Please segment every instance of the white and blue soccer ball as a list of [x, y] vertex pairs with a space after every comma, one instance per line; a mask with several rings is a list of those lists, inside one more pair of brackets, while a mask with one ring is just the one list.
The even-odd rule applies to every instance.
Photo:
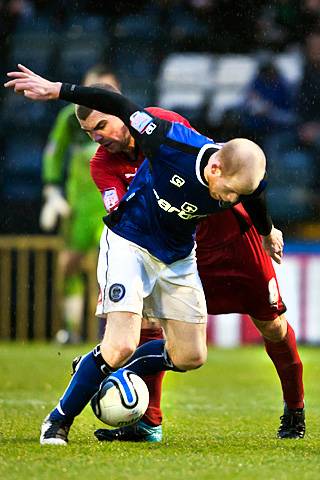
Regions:
[[147, 409], [149, 402], [149, 391], [143, 379], [131, 371], [124, 369], [120, 369], [113, 373], [102, 383], [98, 392], [93, 397], [91, 401], [91, 406], [95, 415], [104, 423], [113, 427], [120, 427], [136, 423], [144, 414]]

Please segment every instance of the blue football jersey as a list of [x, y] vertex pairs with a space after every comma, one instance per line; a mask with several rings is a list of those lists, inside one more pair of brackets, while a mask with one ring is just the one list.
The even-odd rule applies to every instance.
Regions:
[[[98, 111], [117, 116], [122, 119], [144, 154], [147, 160], [142, 164], [128, 190], [119, 205], [118, 209], [105, 218], [105, 222], [114, 232], [146, 249], [157, 258], [168, 264], [184, 258], [193, 250], [196, 224], [202, 218], [232, 205], [212, 199], [204, 174], [204, 170], [211, 155], [224, 145], [216, 143], [211, 139], [181, 124], [158, 119], [120, 94], [101, 88], [62, 84], [59, 97]], [[268, 214], [263, 195], [259, 195], [267, 183], [263, 180], [253, 195], [241, 196], [240, 200], [251, 217], [255, 226], [262, 235], [268, 235], [272, 227], [272, 220]]]
[[203, 169], [209, 158], [221, 145], [189, 128], [179, 123], [173, 123], [151, 117], [143, 112], [137, 112], [136, 117], [141, 113], [140, 123], [133, 123], [141, 134], [140, 143], [148, 157], [138, 170], [126, 194], [121, 201], [117, 212], [105, 218], [107, 225], [117, 234], [137, 244], [146, 249], [157, 258], [169, 264], [187, 256], [193, 248], [196, 224], [200, 219], [221, 209], [221, 203], [210, 196], [208, 186], [203, 177]]

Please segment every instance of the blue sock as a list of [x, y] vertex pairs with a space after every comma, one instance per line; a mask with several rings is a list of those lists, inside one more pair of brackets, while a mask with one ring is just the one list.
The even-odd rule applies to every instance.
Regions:
[[61, 420], [63, 419], [71, 421], [73, 420], [75, 416], [79, 415], [99, 388], [100, 384], [106, 377], [107, 372], [102, 372], [97, 363], [97, 359], [95, 353], [98, 351], [96, 349], [90, 352], [82, 358], [69, 384], [57, 406], [50, 414], [50, 420]]
[[[103, 360], [98, 346], [94, 350], [83, 357], [78, 365], [76, 370], [69, 384], [57, 406], [50, 414], [50, 420], [65, 420], [72, 421], [74, 417], [80, 414], [92, 397], [98, 390], [101, 383], [108, 375], [112, 370], [107, 366]], [[158, 372], [167, 370], [182, 371], [174, 366], [165, 348], [165, 340], [154, 340], [146, 343], [139, 347], [124, 367], [127, 368], [140, 376], [153, 374]]]
[[137, 349], [124, 368], [126, 368], [140, 376], [154, 374], [160, 371], [165, 371], [170, 370], [182, 372], [183, 371], [174, 366], [165, 348], [165, 340], [153, 340], [143, 344], [139, 347]]

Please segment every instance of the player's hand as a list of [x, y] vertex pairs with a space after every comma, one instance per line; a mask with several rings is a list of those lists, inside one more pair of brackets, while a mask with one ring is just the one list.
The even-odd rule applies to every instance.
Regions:
[[12, 79], [3, 85], [7, 88], [12, 88], [15, 92], [33, 100], [38, 100], [42, 101], [58, 99], [62, 83], [58, 82], [52, 82], [36, 74], [25, 66], [18, 64], [19, 71], [9, 72], [6, 75]]
[[283, 253], [283, 249], [284, 245], [282, 232], [273, 226], [271, 231], [269, 235], [262, 237], [263, 246], [266, 251], [270, 256], [276, 263], [281, 264]]
[[43, 193], [45, 200], [45, 202], [40, 213], [40, 217], [39, 221], [41, 228], [45, 231], [52, 231], [56, 226], [60, 217], [64, 218], [69, 216], [71, 212], [71, 209], [68, 203], [63, 196], [60, 188], [53, 185], [46, 185], [44, 188]]

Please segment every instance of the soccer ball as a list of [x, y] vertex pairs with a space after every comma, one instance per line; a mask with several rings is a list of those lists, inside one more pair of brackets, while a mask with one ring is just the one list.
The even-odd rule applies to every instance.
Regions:
[[135, 423], [144, 415], [149, 403], [149, 391], [144, 381], [137, 374], [125, 369], [119, 369], [108, 377], [101, 385], [99, 391], [95, 394], [91, 400], [91, 406], [95, 415], [104, 423], [110, 426], [115, 427], [125, 426]]

